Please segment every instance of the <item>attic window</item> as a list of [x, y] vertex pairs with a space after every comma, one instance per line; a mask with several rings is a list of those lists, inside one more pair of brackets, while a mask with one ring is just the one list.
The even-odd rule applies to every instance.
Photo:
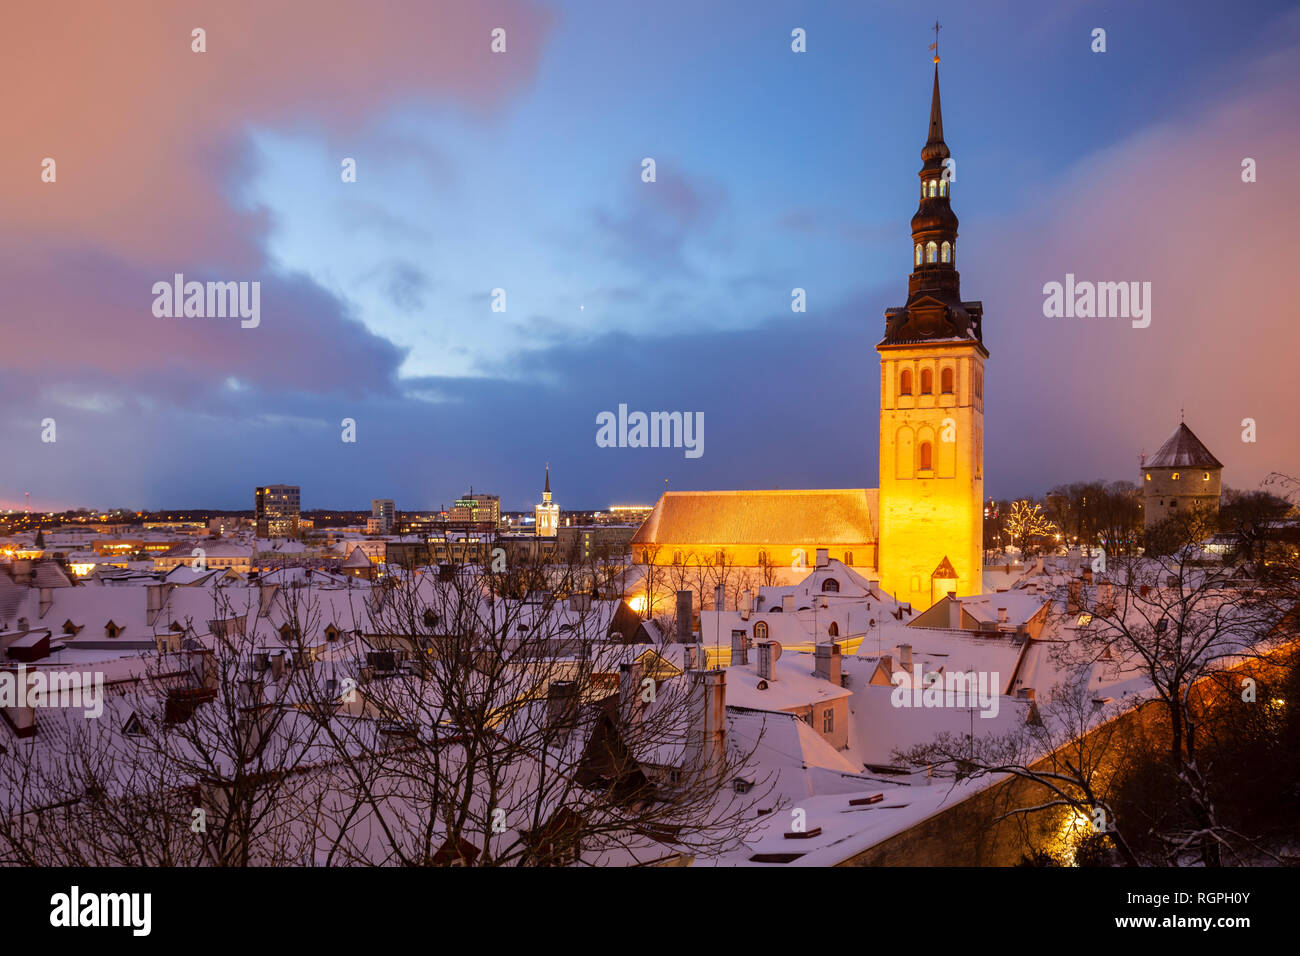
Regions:
[[840, 591], [840, 586], [838, 581], [833, 578], [828, 578], [823, 581], [821, 590], [824, 592], [836, 593]]
[[120, 634], [123, 629], [110, 619], [105, 628], [105, 632], [109, 638], [115, 638]]
[[1203, 480], [1205, 481], [1209, 481], [1210, 479], [1210, 473], [1206, 471], [1203, 475]]
[[140, 737], [145, 735], [144, 727], [138, 715], [132, 712], [123, 728], [123, 734], [132, 737]]
[[339, 633], [337, 628], [332, 624], [325, 629], [325, 633], [327, 641], [336, 641]]

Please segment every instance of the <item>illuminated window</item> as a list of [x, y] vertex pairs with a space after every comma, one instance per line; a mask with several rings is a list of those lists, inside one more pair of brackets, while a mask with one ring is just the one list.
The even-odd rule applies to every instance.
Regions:
[[1151, 476], [1148, 472], [1145, 476], [1145, 480], [1147, 481], [1151, 481]]
[[919, 447], [919, 470], [928, 470], [932, 469], [932, 447], [930, 442], [922, 442]]
[[937, 261], [938, 245], [933, 241], [929, 241], [926, 246], [926, 259], [927, 263], [934, 263]]
[[935, 181], [931, 180], [928, 185], [928, 195], [932, 198], [936, 196], [937, 192], [937, 185]]
[[943, 241], [941, 248], [941, 261], [944, 263], [951, 263], [951, 244], [947, 241]]
[[939, 185], [939, 195], [942, 197], [946, 197], [948, 194], [948, 183], [944, 180], [940, 180]]
[[918, 266], [922, 263], [922, 246], [919, 242], [915, 247], [914, 256], [914, 264]]
[[941, 391], [945, 394], [952, 394], [954, 389], [954, 381], [953, 370], [949, 368], [944, 368], [941, 373]]
[[933, 388], [933, 377], [931, 369], [923, 369], [920, 376], [921, 394], [926, 395], [932, 394]]
[[1209, 472], [1205, 472], [1203, 476], [1203, 480], [1205, 481], [1209, 481], [1210, 479], [1210, 474]]
[[912, 396], [912, 374], [910, 370], [903, 370], [900, 377], [900, 395]]
[[1171, 477], [1172, 477], [1172, 480], [1179, 480], [1180, 474], [1176, 472], [1174, 472]]

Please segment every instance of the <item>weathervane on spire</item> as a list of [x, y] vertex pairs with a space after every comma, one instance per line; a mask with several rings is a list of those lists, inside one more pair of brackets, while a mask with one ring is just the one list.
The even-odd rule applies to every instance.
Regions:
[[933, 28], [936, 35], [935, 43], [931, 44], [929, 49], [934, 51], [933, 62], [937, 65], [940, 61], [938, 50], [939, 33], [941, 26], [937, 19]]

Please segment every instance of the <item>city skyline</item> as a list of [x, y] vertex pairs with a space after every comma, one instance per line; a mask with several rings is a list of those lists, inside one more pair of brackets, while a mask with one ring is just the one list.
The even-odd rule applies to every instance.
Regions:
[[[182, 5], [138, 24], [127, 11], [60, 45], [40, 10], [24, 11], [32, 45], [0, 66], [10, 87], [38, 61], [53, 78], [19, 107], [0, 178], [8, 312], [30, 319], [7, 324], [0, 435], [9, 451], [0, 508], [37, 507], [248, 508], [252, 487], [269, 479], [302, 486], [308, 508], [360, 508], [380, 493], [407, 511], [432, 511], [473, 485], [501, 494], [503, 510], [530, 510], [549, 460], [557, 502], [569, 509], [654, 501], [667, 488], [849, 487], [874, 483], [877, 356], [884, 310], [903, 301], [913, 169], [929, 92], [928, 20], [902, 7], [792, 12], [777, 4], [705, 10], [669, 4], [657, 19], [587, 4], [504, 3], [448, 14], [400, 8], [320, 86], [293, 73], [335, 53], [350, 24], [346, 7], [304, 25], [236, 4], [219, 13]], [[986, 335], [1000, 372], [990, 380], [986, 491], [997, 499], [1040, 494], [1065, 480], [1138, 480], [1140, 452], [1153, 452], [1185, 418], [1223, 463], [1226, 486], [1253, 489], [1269, 471], [1294, 469], [1300, 438], [1276, 406], [1296, 340], [1280, 287], [1296, 200], [1279, 178], [1298, 134], [1276, 118], [1295, 114], [1300, 16], [1279, 3], [1231, 11], [1196, 3], [1172, 19], [1159, 11], [1016, 7], [990, 17], [940, 3], [948, 139], [958, 164], [964, 275], [986, 304]], [[155, 317], [151, 287], [179, 273], [199, 281], [261, 281], [261, 322]], [[598, 447], [597, 415], [619, 406], [703, 413], [708, 451]], [[1044, 316], [1043, 285], [1066, 280], [1151, 282], [1151, 323]], [[83, 136], [76, 98], [91, 64], [113, 66], [107, 92], [138, 104], [123, 129]], [[473, 52], [463, 40], [500, 24], [508, 26], [507, 53]], [[267, 61], [238, 77], [226, 36]], [[210, 44], [201, 57], [188, 49], [189, 29], [207, 18]], [[791, 28], [807, 30], [807, 53], [790, 53]], [[791, 289], [806, 289], [807, 312], [790, 312]], [[1259, 181], [1242, 183], [1242, 158], [1258, 162]], [[658, 181], [642, 183], [642, 158], [656, 158]], [[59, 161], [55, 183], [39, 178], [45, 156]], [[1089, 49], [1096, 26], [1108, 30], [1105, 54]], [[339, 180], [344, 157], [356, 159], [357, 182]], [[493, 288], [508, 292], [507, 312], [491, 311]], [[635, 53], [606, 39], [636, 31]], [[57, 421], [57, 442], [41, 442], [44, 419]], [[1259, 426], [1255, 443], [1240, 440], [1246, 417]], [[339, 439], [345, 419], [355, 421], [356, 442]], [[184, 138], [186, 151], [165, 150], [167, 135]]]

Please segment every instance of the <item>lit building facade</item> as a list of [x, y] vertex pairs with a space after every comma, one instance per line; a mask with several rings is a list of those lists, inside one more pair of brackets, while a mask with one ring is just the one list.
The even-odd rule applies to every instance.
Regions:
[[257, 487], [255, 495], [255, 517], [257, 537], [265, 538], [288, 537], [296, 536], [300, 526], [300, 486], [278, 485]]

